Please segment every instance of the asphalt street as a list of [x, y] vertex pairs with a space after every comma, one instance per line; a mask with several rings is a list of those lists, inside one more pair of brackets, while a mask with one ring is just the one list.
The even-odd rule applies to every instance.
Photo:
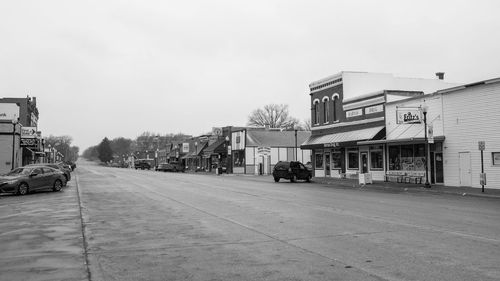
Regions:
[[62, 192], [46, 192], [23, 196], [0, 196], [0, 280], [500, 280], [500, 200], [493, 198], [463, 197], [446, 194], [424, 193], [396, 193], [350, 189], [315, 183], [281, 181], [275, 184], [271, 177], [168, 173], [103, 167], [82, 161], [74, 173], [74, 178]]

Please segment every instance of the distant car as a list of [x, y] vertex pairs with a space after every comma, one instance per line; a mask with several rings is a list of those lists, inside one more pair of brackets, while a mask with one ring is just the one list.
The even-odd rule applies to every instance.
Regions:
[[0, 177], [0, 192], [11, 193], [15, 193], [19, 195], [25, 195], [32, 191], [47, 189], [51, 189], [54, 191], [60, 191], [65, 183], [64, 172], [60, 170], [49, 167], [44, 167], [27, 166], [23, 167], [19, 167]]
[[143, 161], [138, 161], [140, 162], [135, 162], [134, 167], [135, 165], [135, 169], [139, 169], [143, 170], [146, 169], [150, 170], [151, 169], [151, 165], [147, 162]]
[[290, 180], [292, 182], [296, 182], [296, 180], [305, 180], [310, 183], [312, 176], [312, 170], [307, 167], [299, 161], [292, 161], [288, 162], [284, 161], [279, 161], [275, 166], [273, 170], [273, 177], [275, 182], [278, 182], [282, 178]]
[[58, 169], [64, 172], [65, 180], [65, 184], [71, 180], [71, 169], [69, 166], [60, 164], [61, 163], [37, 163], [33, 164], [30, 164], [25, 167], [50, 167], [56, 169]]
[[172, 162], [168, 163], [160, 163], [156, 169], [158, 171], [164, 171], [162, 172], [170, 171], [175, 172], [179, 171], [180, 172], [184, 172], [185, 170], [184, 165], [181, 164], [183, 163], [177, 162]]

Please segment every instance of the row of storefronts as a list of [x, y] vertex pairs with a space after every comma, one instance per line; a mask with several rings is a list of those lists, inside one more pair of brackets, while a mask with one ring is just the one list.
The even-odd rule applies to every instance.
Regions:
[[25, 98], [0, 98], [0, 174], [5, 173], [17, 167], [33, 163], [46, 162], [57, 162], [62, 160], [63, 155], [54, 148], [46, 145], [40, 131], [38, 131], [38, 110], [36, 104], [36, 98], [27, 97]]
[[[311, 84], [311, 114], [313, 122], [312, 136], [300, 146], [312, 150], [315, 177], [357, 177], [361, 174], [369, 174], [373, 180], [386, 181], [393, 181], [479, 187], [485, 184], [490, 188], [500, 188], [500, 127], [496, 121], [500, 115], [497, 108], [500, 104], [500, 78], [463, 85], [451, 85], [438, 79], [416, 81], [379, 84], [378, 75], [373, 76], [369, 73], [342, 73]], [[365, 82], [363, 86], [368, 93], [351, 93], [356, 88], [348, 83]], [[371, 89], [367, 86], [367, 81], [374, 82]], [[387, 87], [377, 91], [377, 87]], [[483, 162], [479, 159], [483, 153]], [[485, 144], [482, 150], [480, 144]]]
[[306, 163], [311, 161], [311, 151], [307, 149], [301, 149], [300, 145], [311, 135], [309, 131], [282, 130], [263, 128], [226, 126], [213, 128], [212, 133], [179, 141], [168, 143], [165, 148], [156, 151], [154, 160], [157, 164], [167, 162], [167, 163], [176, 162], [181, 163], [188, 171], [219, 173], [254, 174], [268, 175], [272, 173], [273, 166], [279, 161], [291, 161], [296, 160]]

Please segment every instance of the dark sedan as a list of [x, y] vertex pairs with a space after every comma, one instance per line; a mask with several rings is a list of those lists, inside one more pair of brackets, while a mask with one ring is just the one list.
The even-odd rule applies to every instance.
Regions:
[[26, 166], [14, 169], [7, 174], [0, 177], [0, 192], [9, 193], [15, 193], [19, 195], [25, 195], [32, 191], [47, 189], [51, 189], [54, 191], [60, 191], [65, 183], [65, 178], [64, 173], [60, 170], [49, 167], [38, 167]]
[[156, 169], [158, 171], [164, 171], [164, 172], [168, 171], [177, 172], [177, 171], [184, 172], [185, 169], [181, 162], [171, 162], [169, 163], [160, 163]]
[[61, 163], [38, 163], [34, 164], [30, 164], [26, 166], [33, 167], [49, 167], [60, 170], [63, 172], [64, 172], [65, 180], [66, 183], [70, 181], [71, 179], [71, 168], [60, 164]]

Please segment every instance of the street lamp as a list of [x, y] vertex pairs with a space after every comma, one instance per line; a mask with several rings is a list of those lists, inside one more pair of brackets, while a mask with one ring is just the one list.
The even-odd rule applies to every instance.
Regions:
[[197, 146], [198, 148], [198, 143], [196, 140], [194, 144], [195, 144], [195, 171], [197, 171], [198, 167], [198, 151]]
[[226, 173], [229, 173], [229, 165], [233, 163], [232, 162], [230, 158], [231, 156], [231, 151], [229, 151], [233, 148], [230, 148], [229, 144], [229, 140], [230, 140], [229, 136], [227, 136], [225, 137], [226, 147], [226, 151], [227, 155], [226, 160]]
[[298, 159], [298, 154], [297, 139], [297, 131], [299, 130], [295, 129], [294, 132], [295, 130], [295, 161], [299, 160]]
[[12, 170], [14, 169], [15, 153], [15, 138], [16, 126], [18, 122], [17, 118], [12, 120], [13, 127], [13, 131], [12, 146], [12, 160], [11, 167], [12, 165]]
[[426, 179], [425, 184], [425, 188], [430, 188], [431, 186], [429, 182], [428, 173], [428, 146], [427, 127], [427, 115], [428, 109], [427, 105], [423, 105], [421, 108], [422, 110], [424, 121], [424, 139], [425, 145], [424, 143], [425, 163], [425, 177]]

